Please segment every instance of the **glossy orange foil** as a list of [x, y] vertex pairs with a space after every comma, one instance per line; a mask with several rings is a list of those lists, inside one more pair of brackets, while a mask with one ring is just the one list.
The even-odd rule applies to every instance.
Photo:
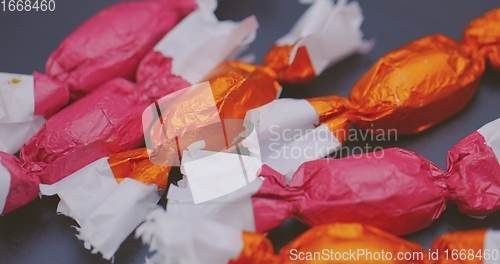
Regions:
[[280, 264], [279, 259], [275, 254], [274, 256], [273, 246], [270, 241], [265, 235], [258, 233], [243, 232], [242, 235], [243, 244], [243, 248], [238, 258], [229, 262], [231, 264]]
[[341, 143], [345, 142], [348, 138], [349, 134], [350, 124], [348, 118], [349, 118], [348, 111], [350, 103], [347, 98], [342, 97], [333, 95], [334, 96], [327, 96], [307, 99], [319, 115], [319, 122], [325, 124]]
[[298, 84], [308, 82], [315, 78], [316, 74], [308, 53], [306, 47], [302, 46], [297, 49], [293, 62], [291, 56], [295, 46], [289, 45], [279, 46], [275, 45], [266, 56], [263, 63], [274, 70], [278, 75], [278, 80], [283, 83]]
[[[210, 73], [207, 79], [211, 88], [193, 92], [176, 100], [168, 109], [162, 112], [166, 125], [155, 124], [151, 129], [150, 138], [158, 142], [152, 142], [154, 146], [159, 146], [152, 154], [153, 160], [156, 164], [171, 165], [179, 165], [182, 151], [195, 142], [204, 140], [206, 145], [205, 150], [220, 151], [229, 147], [236, 136], [244, 131], [243, 120], [248, 110], [264, 105], [275, 100], [281, 90], [281, 86], [276, 80], [276, 73], [270, 68], [235, 61], [223, 63]], [[166, 140], [162, 135], [164, 130], [171, 134]], [[216, 111], [213, 110], [213, 103], [216, 103]]]
[[[285, 264], [300, 263], [306, 263], [310, 264], [315, 263], [333, 263], [392, 264], [422, 264], [425, 258], [421, 246], [402, 239], [384, 232], [375, 228], [358, 224], [336, 224], [313, 227], [280, 250], [281, 263]], [[356, 251], [361, 250], [366, 252], [365, 256], [357, 255], [354, 259], [350, 253], [352, 250]], [[398, 260], [397, 255], [401, 252], [406, 253], [411, 260]], [[386, 252], [385, 257], [381, 256], [377, 261], [375, 255], [368, 256], [370, 251], [373, 255], [377, 252]], [[332, 257], [331, 251], [343, 253], [343, 257]], [[387, 252], [390, 252], [392, 256], [389, 260]], [[310, 256], [308, 261], [306, 256]]]
[[[483, 264], [483, 260], [476, 257], [476, 253], [482, 252], [484, 243], [485, 235], [488, 229], [481, 229], [479, 230], [474, 230], [462, 231], [445, 234], [434, 241], [430, 251], [433, 252], [438, 252], [438, 260], [429, 260], [428, 264]], [[473, 251], [474, 258], [463, 257], [459, 255], [455, 257], [451, 256], [452, 252], [458, 252], [458, 255], [462, 251], [468, 252], [469, 250]], [[446, 254], [446, 249], [449, 252]]]
[[500, 70], [500, 8], [496, 8], [488, 12], [482, 17], [473, 20], [466, 28], [463, 37], [464, 44], [469, 46], [474, 49], [478, 50], [490, 63], [495, 69]]
[[108, 162], [113, 173], [117, 181], [120, 182], [126, 178], [131, 178], [145, 184], [156, 184], [158, 189], [165, 189], [168, 181], [168, 174], [170, 171], [170, 167], [159, 166], [152, 163], [149, 158], [147, 151], [145, 148], [138, 149], [127, 151], [112, 155], [109, 157]]
[[377, 61], [352, 89], [350, 97], [352, 106], [349, 119], [355, 126], [377, 133], [395, 131], [399, 134], [414, 134], [430, 128], [464, 109], [473, 97], [478, 87], [479, 81], [485, 67], [484, 60], [478, 53], [468, 49], [464, 49], [461, 44], [445, 36], [437, 34], [421, 38], [387, 54]]

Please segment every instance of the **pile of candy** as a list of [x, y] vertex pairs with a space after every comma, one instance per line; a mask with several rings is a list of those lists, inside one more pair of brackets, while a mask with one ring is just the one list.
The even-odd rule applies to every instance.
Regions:
[[[456, 203], [462, 213], [477, 217], [484, 217], [500, 209], [500, 119], [487, 124], [458, 143], [449, 151], [447, 169], [443, 170], [418, 154], [397, 148], [340, 159], [323, 158], [337, 151], [348, 138], [351, 125], [374, 134], [417, 134], [451, 117], [464, 109], [476, 93], [487, 65], [500, 71], [500, 9], [493, 10], [468, 24], [461, 43], [439, 34], [423, 37], [385, 55], [357, 82], [348, 98], [335, 95], [305, 99], [279, 98], [283, 83], [296, 84], [312, 80], [330, 66], [353, 54], [369, 52], [374, 43], [364, 40], [360, 27], [364, 17], [357, 2], [315, 0], [286, 35], [277, 40], [266, 56], [263, 66], [234, 59], [255, 39], [258, 23], [254, 16], [238, 22], [218, 20], [214, 14], [217, 4], [215, 0], [146, 0], [120, 3], [107, 8], [92, 17], [64, 40], [48, 59], [45, 72], [28, 75], [0, 73], [1, 112], [0, 125], [0, 213], [6, 214], [36, 199], [40, 195], [58, 195], [61, 200], [57, 211], [76, 220], [80, 226], [78, 236], [92, 252], [111, 259], [123, 241], [138, 227], [136, 234], [156, 252], [151, 261], [159, 263], [290, 263], [296, 260], [313, 263], [345, 260], [344, 254], [355, 249], [366, 249], [360, 258], [350, 260], [355, 263], [451, 263], [453, 250], [472, 249], [488, 252], [491, 260], [470, 263], [494, 263], [494, 248], [500, 246], [500, 235], [494, 231], [479, 230], [446, 235], [436, 240], [431, 251], [425, 253], [420, 246], [396, 237], [426, 228], [445, 210], [447, 200]], [[276, 254], [264, 234], [293, 216], [313, 227]], [[168, 176], [172, 166], [180, 166], [184, 179], [168, 187]], [[167, 209], [156, 208], [161, 193], [167, 190]], [[294, 131], [288, 138], [272, 138], [285, 131]], [[413, 258], [395, 258], [398, 252], [407, 252]], [[384, 249], [386, 254], [376, 255], [387, 259], [369, 259]], [[292, 156], [291, 150], [299, 150], [304, 155]], [[335, 248], [336, 252], [321, 252], [325, 248]]]

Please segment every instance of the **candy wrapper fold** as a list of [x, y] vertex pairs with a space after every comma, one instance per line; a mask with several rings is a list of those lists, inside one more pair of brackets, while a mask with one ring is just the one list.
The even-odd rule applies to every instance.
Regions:
[[85, 248], [92, 249], [93, 254], [99, 252], [107, 259], [111, 259], [115, 252], [128, 235], [143, 221], [145, 216], [156, 204], [160, 197], [157, 193], [156, 189], [164, 189], [167, 181], [168, 168], [156, 166], [150, 162], [145, 149], [138, 149], [117, 154], [110, 157], [97, 160], [57, 183], [52, 185], [40, 185], [42, 195], [58, 195], [61, 200], [57, 209], [58, 213], [71, 217], [76, 220], [80, 227], [78, 237], [85, 242]]
[[468, 258], [456, 263], [479, 264], [491, 264], [498, 263], [498, 251], [500, 247], [500, 232], [497, 230], [489, 229], [479, 229], [477, 230], [463, 230], [445, 234], [434, 240], [430, 252], [434, 252], [438, 253], [433, 259], [429, 260], [428, 264], [442, 264], [449, 263], [450, 256], [446, 257], [446, 252], [467, 252]]
[[[240, 22], [228, 21], [219, 21], [213, 12], [218, 5], [211, 0], [200, 0], [198, 4], [202, 6], [189, 15], [184, 19], [160, 41], [148, 55], [142, 60], [137, 73], [137, 81], [143, 81], [150, 77], [161, 73], [155, 73], [152, 69], [162, 69], [154, 64], [158, 61], [161, 61], [161, 57], [167, 58], [171, 57], [177, 59], [172, 62], [172, 72], [177, 75], [181, 76], [190, 83], [195, 84], [199, 82], [214, 68], [219, 64], [222, 58], [229, 58], [234, 52], [238, 52], [252, 42], [255, 38], [258, 22], [254, 16], [249, 17]], [[152, 62], [154, 67], [149, 67]], [[191, 47], [186, 50], [186, 46]]]
[[[60, 178], [62, 180], [50, 186], [42, 186], [42, 193], [48, 195], [60, 195], [61, 201], [58, 211], [66, 215], [74, 217], [80, 223], [79, 236], [94, 253], [98, 252], [102, 253], [104, 258], [110, 259], [120, 244], [145, 218], [147, 213], [158, 200], [156, 189], [161, 190], [166, 188], [168, 168], [152, 164], [146, 149], [138, 149], [117, 153], [137, 147], [145, 140], [141, 128], [134, 126], [142, 122], [141, 114], [151, 106], [155, 106], [154, 102], [172, 93], [172, 98], [177, 93], [181, 94], [191, 89], [183, 85], [187, 82], [180, 77], [169, 75], [171, 68], [171, 61], [187, 59], [182, 56], [178, 59], [173, 53], [173, 59], [162, 58], [162, 62], [157, 64], [140, 64], [145, 71], [150, 70], [154, 77], [138, 84], [135, 88], [136, 93], [146, 93], [135, 96], [144, 100], [134, 106], [124, 106], [122, 102], [120, 107], [128, 108], [122, 112], [130, 117], [124, 120], [127, 125], [135, 125], [127, 128], [128, 134], [108, 141], [118, 143], [118, 140], [129, 140], [134, 139], [134, 146], [127, 146], [120, 144], [121, 149], [116, 148], [106, 152], [109, 157], [90, 163], [87, 167]], [[257, 24], [254, 18], [250, 17], [242, 22], [220, 22], [208, 21], [194, 39], [192, 35], [187, 34], [182, 38], [189, 38], [193, 45], [183, 45], [183, 51], [197, 53], [200, 44], [213, 41], [212, 36], [217, 35], [221, 40], [233, 38], [235, 34], [250, 35], [256, 30]], [[233, 39], [224, 46], [213, 46], [213, 51], [218, 56], [213, 56], [210, 63], [197, 65], [200, 72], [208, 72], [214, 63], [218, 64], [235, 51], [249, 44], [247, 39], [243, 37], [237, 41]], [[191, 14], [186, 18], [189, 23], [181, 23], [175, 28], [180, 31], [187, 31], [194, 30], [192, 21], [204, 24], [206, 15], [213, 12], [213, 7], [209, 5], [200, 5], [199, 9]], [[173, 31], [164, 38], [165, 43], [177, 43], [168, 38], [179, 38], [179, 34]], [[99, 92], [95, 91], [62, 111], [63, 112]], [[95, 193], [87, 204], [82, 206], [81, 202], [90, 193]], [[162, 48], [168, 50], [168, 45], [162, 44]], [[101, 132], [96, 138], [103, 137]], [[111, 127], [103, 126], [111, 131]], [[213, 1], [201, 1], [209, 3]], [[211, 20], [214, 16], [208, 16]]]
[[[160, 109], [165, 126], [159, 121], [146, 128], [147, 146], [154, 152], [155, 162], [169, 166], [178, 166], [183, 152], [190, 145], [201, 140], [205, 140], [206, 150], [219, 151], [230, 146], [235, 138], [227, 135], [236, 135], [244, 131], [244, 124], [237, 124], [237, 120], [243, 123], [248, 111], [262, 106], [275, 100], [281, 92], [280, 82], [297, 81], [307, 81], [321, 73], [328, 66], [358, 51], [359, 46], [363, 46], [362, 35], [359, 31], [359, 25], [362, 20], [361, 11], [356, 3], [340, 1], [336, 4], [329, 0], [323, 0], [316, 2], [303, 14], [289, 34], [283, 37], [270, 51], [266, 57], [264, 66], [250, 64], [239, 61], [226, 62], [218, 67], [208, 75], [207, 79], [210, 83], [211, 92], [199, 92], [185, 100], [176, 99], [173, 104], [170, 100], [164, 104], [160, 103]], [[338, 147], [338, 140], [332, 137], [324, 142], [327, 150], [314, 151], [309, 158], [300, 157], [291, 164], [277, 168], [285, 174], [290, 174], [304, 161], [322, 157], [332, 152]], [[323, 133], [331, 134], [325, 126], [314, 127], [309, 131], [302, 127], [303, 137], [292, 143], [288, 149], [305, 149], [318, 144], [315, 135]], [[302, 41], [311, 45], [328, 46], [328, 56], [313, 57], [293, 55], [294, 59], [290, 61], [293, 51], [288, 42], [299, 43], [296, 46], [303, 50]], [[342, 39], [342, 34], [353, 30], [353, 25], [355, 26], [353, 42], [357, 45], [354, 49], [349, 44], [332, 41]], [[278, 143], [276, 152], [282, 157], [273, 160], [276, 167], [284, 160], [283, 156], [290, 154], [283, 142]], [[293, 70], [294, 66], [310, 63], [311, 59], [322, 65], [313, 71], [310, 65], [305, 70], [313, 73], [304, 75], [301, 70]], [[275, 115], [274, 111], [283, 111], [290, 103], [284, 102], [258, 110]], [[308, 118], [307, 123], [319, 123], [317, 116], [308, 104], [303, 104], [300, 108], [315, 117]], [[213, 144], [223, 139], [215, 137], [224, 134], [226, 145]], [[215, 119], [220, 123], [219, 133], [214, 133]], [[301, 121], [286, 121], [292, 123], [292, 126], [302, 126]], [[292, 69], [287, 74], [289, 78], [282, 78], [286, 68]], [[271, 121], [263, 121], [268, 123], [279, 119], [281, 115], [277, 117], [269, 117]], [[212, 114], [213, 100], [218, 113]], [[168, 137], [164, 138], [161, 131], [167, 131]], [[263, 119], [263, 115], [254, 118]], [[267, 157], [269, 164], [272, 158]]]
[[[348, 223], [325, 225], [312, 228], [295, 239], [280, 250], [279, 254], [274, 255], [272, 243], [263, 234], [246, 232], [239, 229], [205, 219], [195, 218], [174, 217], [167, 215], [163, 209], [156, 209], [136, 231], [136, 236], [141, 237], [144, 243], [149, 244], [151, 252], [155, 252], [150, 261], [157, 264], [176, 263], [200, 263], [199, 259], [203, 258], [203, 263], [226, 263], [231, 264], [256, 263], [282, 264], [295, 263], [331, 263], [336, 260], [348, 259], [350, 263], [368, 263], [423, 264], [425, 258], [422, 247], [384, 232], [376, 228], [355, 223]], [[373, 260], [373, 255], [384, 251], [384, 259]], [[404, 254], [418, 257], [405, 259], [397, 254]], [[358, 250], [363, 250], [367, 255], [357, 254]], [[393, 256], [390, 260], [386, 256]], [[367, 256], [371, 253], [371, 257]]]
[[[169, 0], [147, 0], [116, 4], [103, 10], [88, 20], [63, 41], [57, 50], [52, 53], [47, 62], [46, 67], [47, 75], [35, 72], [33, 76], [8, 74], [0, 73], [0, 91], [4, 100], [0, 105], [0, 143], [0, 150], [12, 154], [18, 152], [23, 144], [27, 142], [37, 132], [45, 120], [56, 113], [70, 102], [70, 98], [77, 99], [94, 90], [107, 81], [111, 79], [120, 77], [132, 80], [140, 60], [160, 39], [167, 32], [182, 18], [196, 7], [195, 3], [191, 0], [173, 1]], [[135, 20], [129, 19], [132, 14]]]
[[243, 242], [241, 238], [241, 231], [223, 225], [216, 222], [204, 221], [199, 221], [194, 218], [182, 218], [174, 217], [164, 214], [164, 209], [157, 208], [147, 217], [146, 222], [137, 229], [136, 233], [136, 237], [141, 237], [143, 242], [150, 245], [150, 250], [156, 252], [150, 260], [153, 263], [205, 264], [212, 264], [229, 263], [230, 260], [237, 258], [243, 246]]
[[[397, 235], [409, 234], [429, 226], [445, 209], [447, 200], [456, 203], [461, 212], [476, 217], [484, 217], [500, 209], [500, 165], [497, 155], [500, 119], [488, 124], [456, 144], [448, 153], [448, 169], [444, 171], [423, 157], [413, 152], [397, 148], [392, 148], [370, 153], [338, 159], [323, 159], [306, 162], [295, 173], [288, 184], [285, 177], [265, 164], [259, 174], [264, 180], [260, 188], [253, 194], [246, 192], [251, 195], [256, 232], [266, 232], [279, 225], [290, 216], [295, 216], [307, 224], [314, 226], [338, 222], [357, 222], [373, 226]], [[191, 209], [186, 215], [192, 216], [195, 212], [199, 218], [205, 217], [203, 210]], [[231, 201], [214, 205], [225, 208]], [[230, 225], [238, 225], [225, 222]], [[207, 213], [209, 219], [211, 214]]]
[[115, 4], [101, 11], [89, 19], [64, 40], [60, 45], [50, 56], [46, 64], [46, 73], [52, 78], [68, 84], [72, 99], [77, 99], [88, 93], [107, 81], [114, 78], [122, 78], [133, 80], [139, 62], [167, 32], [175, 26], [177, 22], [190, 12], [195, 9], [196, 3], [192, 0], [146, 0], [144, 1], [132, 1]]
[[500, 8], [496, 8], [486, 13], [484, 16], [471, 21], [464, 31], [463, 40], [464, 43], [474, 49], [477, 49], [489, 62], [495, 69], [500, 70]]
[[42, 74], [35, 72], [34, 75], [26, 75], [6, 73], [0, 73], [0, 150], [12, 154], [18, 152], [23, 144], [31, 138], [40, 128], [48, 117], [57, 111], [68, 102], [69, 96], [67, 89], [63, 84], [53, 80]]
[[309, 81], [320, 74], [328, 67], [339, 62], [349, 56], [356, 53], [368, 53], [372, 48], [375, 41], [364, 41], [360, 27], [363, 20], [362, 10], [357, 2], [350, 2], [343, 0], [335, 2], [330, 0], [318, 0], [313, 3], [297, 22], [289, 33], [276, 41], [275, 46], [265, 58], [265, 63], [279, 73], [279, 81], [289, 83], [301, 83]]
[[134, 228], [143, 221], [146, 214], [155, 207], [160, 197], [155, 191], [157, 186], [151, 185], [146, 185], [132, 179], [126, 178], [109, 195], [106, 199], [89, 214], [79, 229], [78, 238], [84, 241], [84, 244], [87, 249], [92, 249], [92, 253], [101, 253], [104, 259], [111, 259], [121, 244], [128, 236]]
[[[171, 185], [167, 195], [167, 215], [186, 217], [194, 217], [203, 216], [204, 219], [209, 219], [248, 231], [255, 231], [255, 218], [253, 213], [251, 196], [256, 193], [263, 183], [262, 179], [257, 178], [242, 188], [237, 189], [230, 193], [211, 200], [200, 203], [195, 203], [192, 191], [188, 186], [182, 187]], [[189, 176], [187, 176], [186, 181], [189, 182]]]
[[317, 159], [322, 158], [338, 150], [341, 146], [339, 139], [335, 136], [331, 130], [323, 124], [319, 125], [320, 121], [320, 117], [315, 109], [307, 100], [299, 99], [278, 99], [263, 106], [250, 110], [245, 117], [244, 123], [248, 125], [249, 123], [256, 127], [257, 135], [259, 142], [263, 162], [287, 177], [288, 181], [298, 168], [304, 162]]
[[342, 105], [337, 111], [318, 112], [323, 122], [336, 126], [350, 124], [374, 134], [397, 135], [417, 134], [432, 127], [457, 114], [465, 108], [475, 95], [481, 78], [484, 72], [487, 59], [494, 68], [498, 69], [500, 42], [500, 11], [495, 9], [472, 21], [465, 30], [462, 44], [441, 34], [429, 35], [411, 42], [386, 54], [375, 63], [354, 86], [348, 98], [336, 96], [317, 98], [311, 98], [310, 101], [323, 102], [323, 104]]

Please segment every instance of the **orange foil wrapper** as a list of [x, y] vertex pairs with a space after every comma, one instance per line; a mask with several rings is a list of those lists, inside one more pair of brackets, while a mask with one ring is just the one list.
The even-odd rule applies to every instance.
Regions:
[[[351, 263], [374, 264], [378, 263], [395, 264], [411, 264], [424, 263], [423, 250], [421, 246], [402, 239], [382, 231], [376, 228], [359, 224], [334, 224], [330, 225], [318, 226], [309, 230], [297, 238], [280, 250], [281, 263], [285, 264], [292, 263]], [[406, 258], [401, 256], [406, 254]]]
[[488, 262], [483, 262], [483, 253], [486, 234], [489, 231], [485, 229], [476, 230], [460, 231], [443, 235], [435, 240], [432, 245], [430, 258], [428, 264], [482, 264]]
[[358, 82], [352, 89], [350, 97], [353, 107], [350, 113], [350, 120], [355, 126], [365, 129], [385, 129], [395, 129], [400, 134], [414, 134], [427, 129], [461, 111], [470, 101], [478, 88], [479, 80], [484, 70], [484, 61], [476, 52], [470, 52], [457, 42], [443, 35], [431, 35], [412, 42], [383, 56]]
[[466, 28], [463, 37], [464, 44], [470, 46], [474, 49], [478, 50], [483, 56], [487, 58], [490, 63], [496, 70], [500, 70], [500, 8], [497, 8], [488, 12], [483, 16], [472, 21]]
[[138, 181], [144, 184], [156, 184], [158, 190], [166, 188], [168, 180], [168, 174], [171, 168], [169, 167], [161, 166], [153, 164], [150, 160], [146, 148], [138, 149], [127, 151], [116, 154], [110, 156], [108, 160], [109, 165], [117, 181], [120, 182], [127, 177]]
[[316, 74], [306, 48], [302, 47], [298, 48], [295, 59], [292, 62], [291, 53], [294, 47], [290, 45], [279, 46], [275, 45], [266, 56], [264, 60], [266, 65], [273, 69], [278, 75], [279, 81], [287, 83], [298, 84], [310, 81], [316, 77]]
[[232, 61], [221, 64], [208, 75], [207, 80], [210, 86], [208, 90], [205, 85], [194, 86], [191, 92], [181, 91], [179, 96], [171, 101], [165, 101], [159, 100], [159, 107], [162, 117], [154, 120], [149, 131], [145, 131], [153, 147], [148, 146], [152, 151], [150, 155], [156, 164], [176, 166], [180, 165], [182, 151], [195, 142], [202, 140], [207, 144], [205, 149], [215, 151], [226, 149], [233, 145], [233, 139], [244, 130], [243, 121], [248, 111], [274, 101], [279, 95], [281, 91], [281, 86], [278, 81], [279, 74], [270, 67], [251, 64], [239, 61]]
[[[244, 131], [243, 120], [249, 110], [257, 108], [273, 101], [280, 95], [281, 87], [280, 83], [301, 83], [309, 81], [320, 74], [328, 67], [355, 53], [367, 53], [371, 48], [374, 42], [363, 40], [363, 34], [360, 29], [363, 18], [361, 9], [356, 2], [338, 1], [316, 1], [304, 13], [289, 32], [277, 40], [265, 58], [263, 66], [237, 61], [223, 63], [204, 79], [210, 83], [211, 96], [204, 91], [185, 93], [176, 99], [159, 100], [157, 106], [146, 117], [152, 126], [145, 128], [147, 146], [155, 163], [178, 167], [184, 150], [193, 143], [202, 140], [206, 143], [205, 150], [218, 151], [230, 148], [236, 143], [235, 137]], [[331, 121], [331, 127], [345, 127], [337, 121]], [[207, 103], [212, 100], [216, 107], [215, 111], [212, 104]]]
[[[495, 69], [500, 69], [500, 9], [495, 9], [481, 17], [472, 21], [465, 31], [462, 44], [441, 34], [427, 36], [416, 40], [388, 53], [378, 60], [369, 70], [354, 86], [348, 99], [336, 96], [310, 99], [321, 118], [335, 124], [344, 124], [348, 122], [359, 128], [378, 134], [382, 133], [391, 134], [397, 133], [402, 135], [419, 133], [451, 117], [464, 109], [475, 95], [482, 75], [485, 70], [486, 58]], [[324, 107], [329, 104], [335, 107]]]
[[314, 227], [308, 230], [285, 246], [275, 255], [271, 241], [263, 234], [247, 232], [228, 226], [224, 225], [217, 221], [210, 221], [204, 218], [182, 217], [175, 217], [167, 214], [164, 209], [156, 208], [147, 218], [145, 222], [136, 230], [136, 237], [141, 237], [143, 242], [150, 245], [150, 250], [155, 252], [151, 257], [152, 263], [169, 263], [169, 259], [179, 259], [181, 263], [198, 263], [263, 264], [286, 264], [299, 263], [318, 264], [322, 263], [397, 264], [424, 264], [427, 257], [421, 246], [384, 232], [376, 228], [356, 223], [338, 223]]

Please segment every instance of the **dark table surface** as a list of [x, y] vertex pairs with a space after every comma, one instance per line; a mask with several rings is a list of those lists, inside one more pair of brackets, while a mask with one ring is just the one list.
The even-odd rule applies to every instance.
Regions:
[[[353, 85], [379, 57], [389, 51], [417, 38], [434, 33], [442, 33], [459, 40], [466, 24], [472, 19], [495, 7], [500, 7], [500, 0], [421, 0], [417, 1], [403, 0], [359, 0], [365, 15], [365, 22], [362, 27], [367, 37], [377, 39], [376, 47], [368, 55], [351, 57], [331, 68], [313, 82], [304, 86], [294, 87], [285, 86], [283, 96], [299, 98], [333, 94], [347, 95]], [[76, 232], [71, 226], [76, 224], [72, 219], [55, 214], [58, 198], [49, 197], [38, 200], [6, 216], [0, 217], [0, 263], [42, 264], [47, 263], [109, 263], [97, 255], [90, 254], [75, 236]], [[45, 62], [49, 55], [67, 35], [86, 19], [102, 8], [119, 0], [56, 0], [56, 12], [0, 12], [0, 72], [30, 73], [35, 70], [43, 71]], [[465, 110], [451, 119], [417, 136], [401, 137], [389, 142], [376, 142], [382, 147], [397, 146], [416, 151], [444, 168], [446, 153], [456, 142], [486, 123], [500, 117], [500, 74], [487, 70], [477, 95]], [[220, 18], [238, 20], [252, 14], [256, 15], [261, 25], [257, 39], [250, 47], [260, 61], [275, 39], [286, 33], [306, 7], [293, 0], [225, 0], [220, 2], [217, 13]], [[459, 213], [455, 206], [450, 204], [444, 214], [428, 228], [405, 237], [429, 248], [432, 240], [441, 234], [455, 230], [486, 227], [500, 227], [500, 212], [482, 220], [474, 219]], [[115, 263], [143, 263], [148, 249], [130, 236], [116, 254]], [[308, 228], [296, 220], [291, 219], [269, 234], [277, 249]], [[351, 148], [376, 143], [359, 141], [348, 143]]]

